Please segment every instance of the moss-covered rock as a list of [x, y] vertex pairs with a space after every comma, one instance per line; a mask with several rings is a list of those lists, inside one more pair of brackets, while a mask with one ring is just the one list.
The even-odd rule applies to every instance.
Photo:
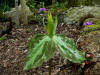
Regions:
[[94, 25], [89, 25], [83, 28], [82, 30], [82, 34], [83, 34], [91, 32], [98, 30], [100, 30], [100, 24], [92, 24]]
[[[100, 19], [98, 18], [89, 18], [85, 20], [83, 24], [85, 23], [89, 22], [93, 22], [91, 23], [93, 24], [85, 26], [84, 25], [82, 26], [82, 30], [81, 33], [82, 31], [81, 35], [82, 34], [79, 40], [79, 46], [82, 51], [94, 54], [95, 56], [99, 56], [100, 58]], [[100, 63], [96, 63], [90, 71], [91, 71], [91, 75], [96, 75], [100, 74], [100, 70], [99, 72], [100, 68]], [[96, 60], [94, 61], [98, 61], [98, 58], [94, 58], [93, 61]]]
[[9, 34], [11, 32], [13, 25], [12, 27], [12, 22], [11, 18], [6, 19], [4, 22], [0, 22], [0, 38], [2, 35]]
[[[99, 30], [92, 32], [82, 35], [79, 40], [79, 46], [82, 51], [94, 54], [96, 57], [98, 57], [96, 56], [100, 57], [100, 30]], [[91, 71], [91, 75], [96, 75], [100, 74], [100, 63], [97, 62], [93, 67], [92, 68], [90, 71]], [[99, 60], [97, 59], [100, 59], [100, 58], [93, 58], [97, 61]]]
[[94, 25], [95, 24], [100, 24], [100, 18], [89, 18], [84, 21], [85, 22], [92, 21]]
[[81, 49], [85, 51], [86, 52], [94, 53], [98, 51], [100, 51], [100, 49], [98, 49], [98, 46], [100, 48], [100, 30], [92, 32], [91, 32], [87, 34], [82, 35], [79, 41], [80, 43], [80, 45]]
[[[96, 18], [89, 18], [84, 21], [81, 31], [82, 34], [84, 34], [98, 30], [100, 30], [100, 19]], [[92, 25], [90, 25], [84, 26], [84, 23], [86, 23], [87, 22], [92, 22]]]
[[[13, 22], [17, 21], [16, 20], [16, 9], [14, 8], [12, 8], [11, 11], [8, 11], [4, 13], [6, 15], [4, 16], [8, 18], [9, 17], [11, 17]], [[23, 16], [22, 12], [21, 5], [18, 6], [19, 18], [21, 22], [22, 20], [22, 14]], [[26, 6], [26, 15], [29, 16], [33, 14], [30, 10], [28, 6]]]
[[90, 18], [96, 17], [100, 17], [100, 7], [96, 7], [95, 5], [95, 7], [93, 6], [89, 7], [91, 6], [86, 6], [82, 7], [76, 7], [70, 8], [70, 9], [66, 11], [66, 15], [64, 19], [64, 22], [67, 24], [73, 24], [79, 26], [81, 26], [79, 25], [83, 23], [85, 19]]

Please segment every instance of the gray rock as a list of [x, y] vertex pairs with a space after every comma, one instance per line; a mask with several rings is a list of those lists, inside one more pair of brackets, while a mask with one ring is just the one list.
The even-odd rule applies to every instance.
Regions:
[[[8, 18], [9, 17], [11, 17], [13, 22], [17, 21], [16, 20], [16, 9], [14, 8], [13, 7], [11, 11], [8, 11], [4, 13], [6, 15], [4, 16]], [[29, 16], [33, 14], [29, 8], [30, 7], [26, 6], [26, 15]], [[22, 13], [21, 6], [20, 4], [18, 8], [19, 16], [20, 21], [22, 17], [21, 15], [24, 15]]]
[[[92, 32], [86, 34], [80, 37], [82, 38], [79, 39], [80, 47], [82, 50], [83, 51], [88, 52], [93, 54], [97, 57], [99, 57], [100, 60], [100, 30]], [[100, 74], [100, 63], [96, 63], [92, 69], [90, 70], [92, 74], [90, 75], [94, 74], [92, 75]], [[97, 59], [99, 58], [95, 58]], [[97, 61], [99, 60], [95, 60]]]
[[91, 6], [86, 6], [82, 7], [75, 7], [68, 9], [66, 15], [63, 20], [65, 21], [63, 22], [67, 24], [71, 24], [78, 25], [79, 26], [85, 19], [95, 17], [100, 17], [100, 7], [93, 6], [89, 7]]
[[11, 27], [10, 22], [3, 22], [5, 23], [0, 23], [0, 36], [1, 36], [6, 33], [9, 33], [7, 32]]

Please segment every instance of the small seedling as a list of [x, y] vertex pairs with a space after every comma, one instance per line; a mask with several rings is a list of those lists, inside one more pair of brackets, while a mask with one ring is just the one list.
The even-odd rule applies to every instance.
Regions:
[[6, 36], [2, 36], [1, 38], [0, 36], [0, 42], [6, 39]]

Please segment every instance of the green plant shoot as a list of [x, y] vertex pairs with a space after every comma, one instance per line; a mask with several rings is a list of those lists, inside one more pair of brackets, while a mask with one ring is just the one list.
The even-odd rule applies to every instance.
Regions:
[[1, 38], [0, 36], [0, 42], [6, 39], [6, 36], [2, 36]]
[[44, 23], [43, 23], [45, 27], [46, 30], [45, 30], [47, 34], [37, 34], [32, 38], [29, 40], [28, 45], [27, 59], [26, 63], [24, 67], [24, 70], [27, 70], [32, 68], [36, 68], [42, 65], [43, 63], [44, 62], [48, 60], [49, 60], [54, 57], [56, 50], [58, 50], [63, 58], [67, 59], [72, 62], [75, 63], [80, 63], [84, 61], [85, 59], [85, 54], [81, 52], [78, 50], [77, 49], [75, 44], [73, 40], [72, 39], [67, 37], [63, 34], [56, 34], [57, 20], [57, 16], [54, 21], [51, 14], [51, 12], [48, 16], [47, 23], [48, 21], [47, 25], [48, 24], [46, 27]]

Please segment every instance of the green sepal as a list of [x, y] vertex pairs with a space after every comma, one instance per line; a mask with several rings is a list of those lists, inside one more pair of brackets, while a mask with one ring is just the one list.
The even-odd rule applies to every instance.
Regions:
[[48, 15], [48, 20], [47, 18], [48, 22], [48, 32], [47, 32], [49, 37], [51, 38], [55, 35], [56, 31], [57, 21], [57, 17], [56, 15], [55, 22], [53, 19], [51, 13]]

